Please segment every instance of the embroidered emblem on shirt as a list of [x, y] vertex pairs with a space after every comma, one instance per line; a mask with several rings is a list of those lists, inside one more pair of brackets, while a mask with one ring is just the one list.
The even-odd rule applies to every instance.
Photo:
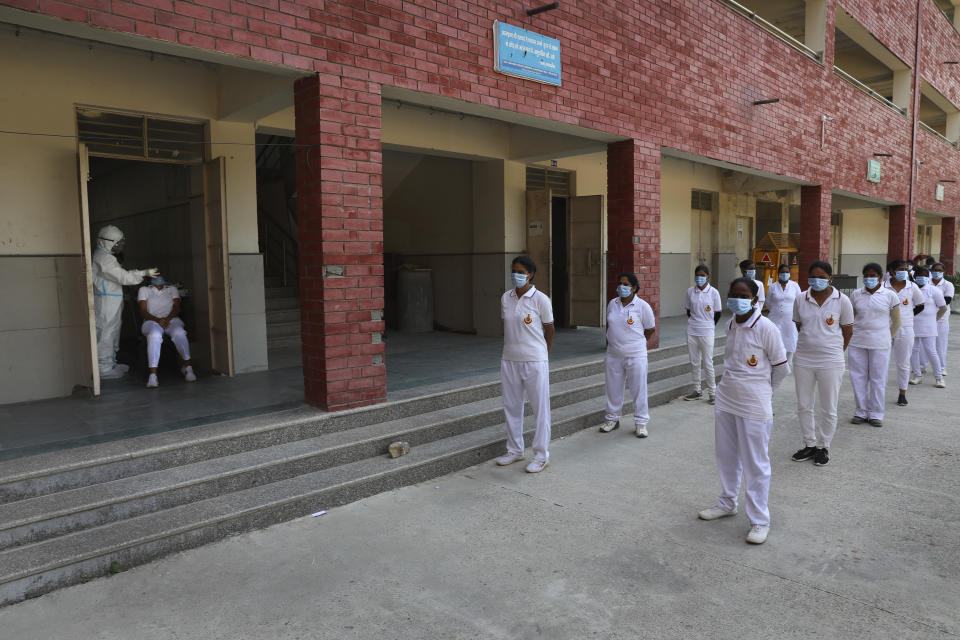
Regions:
[[531, 324], [533, 321], [530, 315], [528, 314], [523, 320], [525, 324]]
[[826, 319], [826, 323], [828, 326], [832, 326], [834, 323], [834, 317], [831, 315]]
[[707, 305], [705, 310], [708, 312], [712, 311], [711, 310], [711, 307], [708, 305]]
[[758, 365], [758, 361], [755, 355], [753, 353], [750, 358], [750, 359], [747, 360], [747, 364], [752, 367], [754, 367]]
[[901, 303], [905, 306], [907, 306], [909, 302], [910, 301], [906, 299]]
[[628, 325], [633, 325], [634, 323], [632, 316], [629, 316], [627, 322]]

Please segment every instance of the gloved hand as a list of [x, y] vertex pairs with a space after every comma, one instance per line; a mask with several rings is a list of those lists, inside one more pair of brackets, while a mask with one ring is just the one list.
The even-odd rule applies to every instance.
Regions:
[[143, 277], [155, 277], [159, 275], [159, 270], [156, 268], [150, 268], [148, 269], [140, 270], [139, 274]]

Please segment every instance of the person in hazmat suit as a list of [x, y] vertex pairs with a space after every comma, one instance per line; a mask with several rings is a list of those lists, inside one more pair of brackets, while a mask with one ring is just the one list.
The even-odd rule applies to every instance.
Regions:
[[97, 339], [98, 362], [101, 379], [113, 379], [122, 377], [130, 368], [126, 365], [117, 363], [116, 359], [122, 322], [123, 286], [140, 284], [144, 277], [154, 277], [160, 272], [155, 268], [136, 270], [126, 270], [120, 265], [116, 255], [123, 249], [124, 233], [114, 225], [106, 225], [99, 230], [97, 236], [97, 245], [92, 260], [92, 269]]

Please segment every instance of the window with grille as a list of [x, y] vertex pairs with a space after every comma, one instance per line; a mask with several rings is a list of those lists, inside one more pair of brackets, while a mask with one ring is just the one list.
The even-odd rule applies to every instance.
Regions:
[[205, 125], [201, 122], [165, 119], [145, 115], [113, 112], [89, 108], [79, 108], [77, 112], [79, 140], [87, 145], [90, 154], [94, 156], [127, 158], [180, 163], [198, 163], [203, 161], [206, 138]]
[[570, 180], [570, 173], [566, 171], [553, 170], [544, 167], [534, 166], [528, 166], [526, 170], [526, 189], [529, 191], [535, 191], [550, 190], [553, 196], [567, 197], [571, 195]]
[[713, 211], [713, 199], [715, 194], [711, 192], [692, 190], [691, 193], [691, 209], [696, 210]]

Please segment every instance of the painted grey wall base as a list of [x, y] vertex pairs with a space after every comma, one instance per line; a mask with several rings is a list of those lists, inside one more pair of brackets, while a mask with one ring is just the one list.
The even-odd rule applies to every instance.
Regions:
[[691, 258], [690, 253], [660, 253], [660, 317], [672, 317], [685, 315], [685, 301], [686, 291], [692, 281], [692, 275], [690, 271]]
[[864, 265], [871, 262], [875, 262], [885, 269], [887, 264], [887, 258], [886, 254], [841, 254], [839, 265], [839, 269], [840, 273], [859, 276], [858, 283], [862, 285], [862, 270]]
[[233, 344], [235, 373], [239, 374], [265, 370], [268, 368], [263, 258], [262, 254], [229, 254]]

